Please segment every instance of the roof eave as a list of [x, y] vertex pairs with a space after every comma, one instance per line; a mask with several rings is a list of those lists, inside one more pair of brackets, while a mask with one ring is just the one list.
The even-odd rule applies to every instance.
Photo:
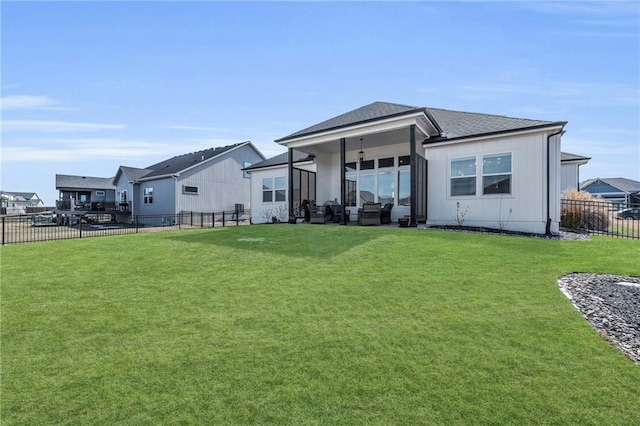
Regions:
[[547, 123], [541, 125], [524, 127], [522, 128], [497, 131], [449, 138], [443, 137], [423, 140], [423, 146], [428, 145], [455, 143], [466, 141], [478, 140], [485, 139], [497, 136], [512, 134], [528, 133], [546, 129], [553, 130], [562, 130], [568, 122], [564, 121], [559, 122]]
[[441, 133], [438, 125], [426, 108], [416, 108], [411, 110], [369, 119], [323, 129], [299, 134], [294, 133], [294, 134], [275, 140], [275, 142], [281, 144], [285, 142], [320, 134], [332, 132], [338, 130], [378, 121], [382, 121], [406, 115], [411, 115], [417, 112], [423, 112], [432, 123], [437, 130]]

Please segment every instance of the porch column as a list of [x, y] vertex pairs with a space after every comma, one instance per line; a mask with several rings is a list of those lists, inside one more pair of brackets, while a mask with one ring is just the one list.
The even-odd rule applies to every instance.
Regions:
[[340, 142], [340, 168], [341, 166], [340, 177], [341, 181], [340, 184], [340, 201], [342, 208], [342, 213], [340, 221], [340, 225], [347, 225], [346, 210], [346, 151], [346, 139], [341, 137]]
[[296, 217], [294, 213], [293, 200], [293, 149], [289, 147], [288, 152], [288, 201], [289, 219], [288, 223], [295, 224], [297, 221]]
[[418, 180], [417, 171], [416, 141], [416, 125], [412, 124], [410, 127], [410, 218], [409, 227], [417, 227], [417, 184]]

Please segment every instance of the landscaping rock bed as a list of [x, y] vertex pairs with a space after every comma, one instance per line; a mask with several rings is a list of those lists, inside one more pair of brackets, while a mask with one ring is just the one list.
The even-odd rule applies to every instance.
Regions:
[[613, 344], [636, 363], [640, 365], [640, 277], [605, 275], [582, 273], [574, 273], [561, 277], [558, 281], [559, 287], [570, 300], [586, 320], [607, 340]]

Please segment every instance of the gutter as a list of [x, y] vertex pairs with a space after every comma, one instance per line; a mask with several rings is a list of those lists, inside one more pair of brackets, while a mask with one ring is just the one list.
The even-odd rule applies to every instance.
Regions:
[[545, 233], [547, 236], [551, 236], [551, 228], [550, 205], [550, 139], [555, 136], [560, 135], [564, 133], [562, 129], [555, 133], [551, 134], [547, 136], [546, 169], [546, 192], [547, 196], [546, 209], [546, 214], [547, 218], [546, 222]]

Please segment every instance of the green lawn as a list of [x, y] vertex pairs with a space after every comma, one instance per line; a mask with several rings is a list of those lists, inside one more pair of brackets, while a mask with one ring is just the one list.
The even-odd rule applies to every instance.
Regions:
[[615, 424], [640, 424], [640, 368], [597, 335], [559, 290], [556, 277], [573, 271], [640, 275], [640, 242], [596, 237], [589, 241], [563, 241], [397, 228], [290, 225], [260, 225], [218, 229], [184, 231], [5, 246], [1, 250], [1, 424], [284, 424]]

